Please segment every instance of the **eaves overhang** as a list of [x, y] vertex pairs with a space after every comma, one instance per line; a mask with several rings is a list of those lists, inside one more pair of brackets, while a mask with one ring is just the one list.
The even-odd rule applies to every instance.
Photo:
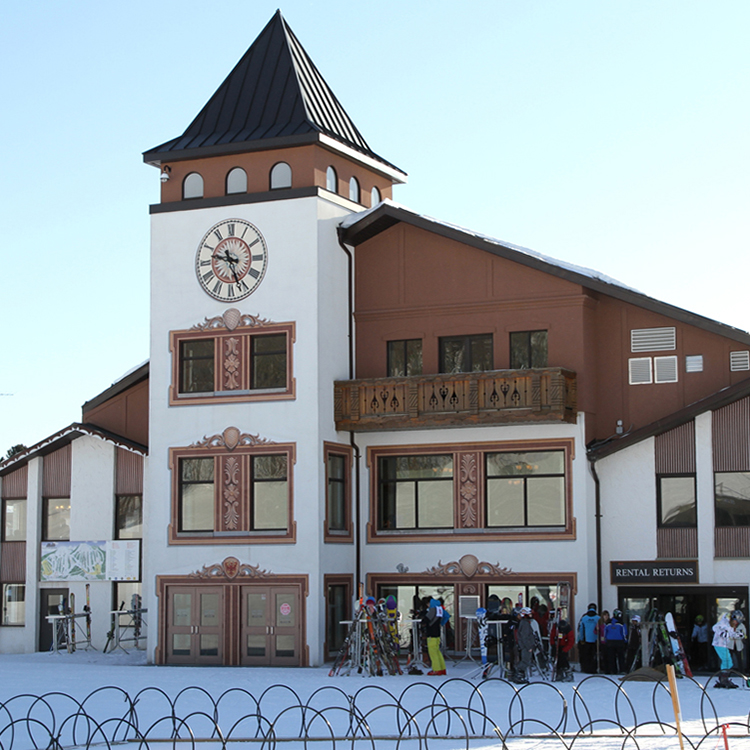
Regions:
[[714, 411], [743, 398], [750, 396], [750, 377], [740, 382], [722, 389], [669, 415], [626, 434], [612, 437], [589, 446], [587, 453], [589, 460], [596, 461], [620, 451], [651, 437], [657, 436], [689, 422], [705, 412]]
[[102, 404], [149, 377], [149, 360], [142, 364], [118, 380], [105, 390], [82, 405], [82, 410], [84, 413]]
[[0, 477], [24, 465], [31, 459], [51, 453], [78, 438], [85, 435], [96, 437], [121, 448], [144, 456], [148, 454], [148, 450], [146, 446], [90, 424], [80, 423], [73, 423], [23, 451], [0, 463]]
[[386, 200], [369, 210], [348, 217], [339, 226], [339, 237], [345, 244], [356, 247], [398, 223], [404, 223], [560, 278], [597, 292], [750, 346], [750, 333], [658, 300], [612, 280], [605, 281], [601, 274], [589, 275], [571, 264], [556, 262], [533, 251], [478, 234], [466, 229], [415, 213], [402, 206]]

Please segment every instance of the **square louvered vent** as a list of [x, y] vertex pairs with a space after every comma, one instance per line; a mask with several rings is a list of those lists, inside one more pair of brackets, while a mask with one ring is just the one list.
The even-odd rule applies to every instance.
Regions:
[[651, 358], [647, 357], [645, 358], [633, 358], [629, 359], [629, 382], [631, 385], [642, 384], [650, 384], [652, 381]]
[[685, 373], [703, 372], [703, 355], [689, 355], [685, 357]]
[[730, 354], [730, 371], [745, 371], [750, 370], [750, 351], [732, 351]]
[[668, 383], [677, 382], [678, 378], [678, 358], [675, 356], [667, 356], [663, 357], [654, 357], [654, 379], [656, 383]]
[[662, 351], [674, 350], [676, 347], [676, 329], [673, 327], [661, 327], [663, 328], [631, 329], [631, 352]]

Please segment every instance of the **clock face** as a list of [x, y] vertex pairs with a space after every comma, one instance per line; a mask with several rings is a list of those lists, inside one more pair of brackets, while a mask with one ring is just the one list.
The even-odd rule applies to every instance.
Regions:
[[206, 293], [217, 300], [229, 302], [244, 299], [255, 290], [263, 278], [267, 265], [267, 248], [264, 238], [254, 225], [242, 219], [226, 219], [211, 227], [201, 241], [196, 254], [196, 272], [198, 281]]

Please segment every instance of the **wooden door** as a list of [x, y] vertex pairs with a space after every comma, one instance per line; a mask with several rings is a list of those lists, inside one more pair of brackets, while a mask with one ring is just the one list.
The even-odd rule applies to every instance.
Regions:
[[286, 586], [248, 585], [242, 587], [241, 601], [242, 611], [242, 623], [240, 652], [242, 665], [251, 666], [296, 666], [300, 665], [301, 637], [300, 597], [298, 588]]
[[200, 586], [173, 586], [168, 588], [166, 662], [172, 664], [221, 665], [223, 655], [223, 587], [198, 585]]

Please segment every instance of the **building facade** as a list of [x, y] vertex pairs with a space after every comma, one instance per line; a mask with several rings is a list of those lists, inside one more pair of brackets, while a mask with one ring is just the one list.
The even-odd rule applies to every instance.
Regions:
[[[637, 436], [716, 393], [747, 387], [750, 335], [645, 296], [597, 273], [413, 213], [392, 201], [394, 187], [407, 179], [404, 172], [372, 151], [278, 12], [183, 134], [146, 152], [143, 159], [161, 172], [161, 202], [152, 206], [150, 360], [84, 405], [82, 422], [0, 464], [4, 525], [0, 562], [5, 607], [0, 651], [42, 649], [49, 588], [83, 595], [83, 581], [43, 583], [40, 568], [52, 518], [49, 501], [68, 499], [70, 527], [66, 541], [139, 541], [139, 580], [91, 582], [93, 628], [101, 641], [109, 627], [109, 611], [135, 592], [148, 608], [148, 658], [159, 664], [317, 665], [337, 649], [360, 587], [379, 598], [393, 593], [405, 615], [416, 597], [438, 592], [453, 611], [461, 595], [529, 601], [534, 597], [552, 607], [557, 583], [568, 582], [574, 594], [569, 615], [575, 619], [589, 601], [635, 603], [641, 592], [612, 585], [607, 563], [700, 558], [700, 582], [747, 601], [745, 530], [728, 535], [725, 550], [743, 552], [733, 564], [717, 563], [706, 508], [694, 534], [663, 532], [654, 494], [660, 476], [689, 474], [713, 449], [683, 440], [673, 467], [671, 438]], [[635, 528], [622, 522], [637, 506], [651, 519]], [[73, 457], [56, 475], [52, 467], [60, 450]], [[45, 486], [48, 476], [68, 476], [69, 486]], [[741, 460], [716, 471], [749, 472]], [[694, 436], [705, 435], [704, 415], [695, 418]], [[679, 494], [688, 484], [674, 481], [668, 491]]]

